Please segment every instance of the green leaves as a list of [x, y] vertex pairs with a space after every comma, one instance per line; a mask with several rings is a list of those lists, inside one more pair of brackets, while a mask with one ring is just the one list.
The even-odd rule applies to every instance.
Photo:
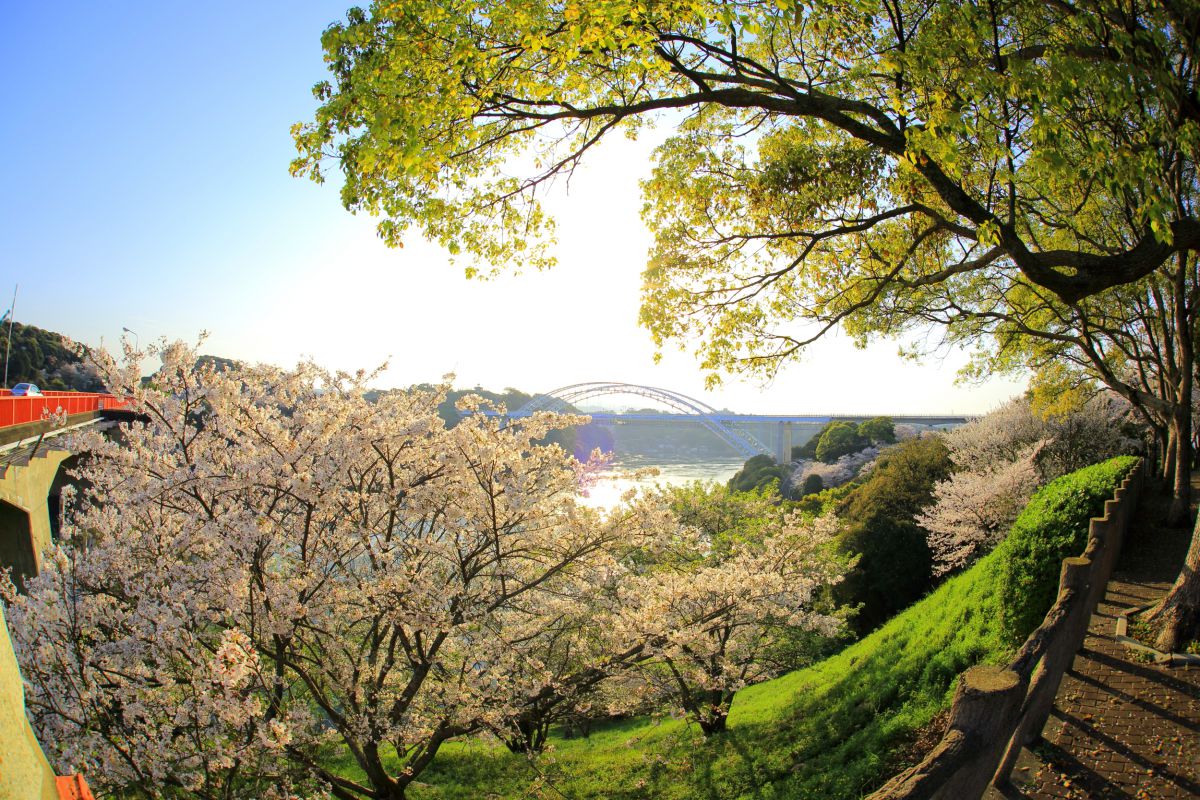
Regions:
[[298, 152], [292, 171], [319, 181], [330, 160], [345, 174], [345, 207], [380, 217], [380, 234], [391, 245], [414, 233], [444, 245], [472, 275], [553, 263], [553, 224], [540, 202], [548, 183], [570, 174], [600, 140], [668, 113], [684, 120], [656, 153], [654, 172], [644, 184], [644, 218], [655, 238], [645, 277], [641, 318], [657, 344], [692, 348], [706, 370], [769, 373], [825, 331], [840, 325], [859, 341], [946, 320], [953, 338], [980, 328], [962, 314], [999, 313], [1013, 284], [1042, 287], [1066, 303], [1151, 274], [1174, 250], [1200, 246], [1199, 222], [1193, 213], [1200, 116], [1195, 110], [1194, 42], [1179, 35], [1190, 23], [1153, 4], [1132, 9], [1108, 0], [1068, 13], [1058, 4], [1027, 0], [1000, 5], [761, 0], [736, 4], [705, 0], [494, 0], [470, 5], [440, 0], [415, 0], [352, 11], [322, 36], [331, 78], [313, 91], [322, 103], [311, 122], [292, 129]]
[[1087, 544], [1089, 519], [1103, 516], [1105, 502], [1110, 499], [1124, 478], [1137, 463], [1134, 457], [1122, 456], [1077, 471], [1057, 479], [1037, 492], [1015, 522], [1008, 536], [999, 547], [999, 577], [1002, 615], [1005, 632], [1015, 643], [1033, 631], [1054, 602], [1062, 559], [1080, 555]]

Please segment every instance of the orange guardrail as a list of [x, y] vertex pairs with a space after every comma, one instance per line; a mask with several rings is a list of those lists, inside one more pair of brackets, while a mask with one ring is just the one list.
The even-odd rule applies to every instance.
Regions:
[[0, 428], [21, 424], [45, 420], [55, 413], [65, 412], [67, 416], [123, 407], [129, 403], [126, 399], [111, 394], [58, 391], [47, 391], [40, 395], [14, 397], [10, 390], [4, 389], [0, 391]]

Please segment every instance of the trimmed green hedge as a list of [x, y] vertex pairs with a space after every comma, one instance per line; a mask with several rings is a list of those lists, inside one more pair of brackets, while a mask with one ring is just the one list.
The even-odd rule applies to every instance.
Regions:
[[1122, 456], [1077, 471], [1059, 478], [1042, 488], [1031, 500], [1014, 524], [1008, 536], [999, 547], [999, 583], [1004, 630], [1013, 641], [1021, 641], [1039, 625], [1055, 601], [1063, 558], [1080, 555], [1086, 546], [1090, 518], [1103, 516], [1105, 501], [1109, 500], [1136, 463], [1136, 457]]

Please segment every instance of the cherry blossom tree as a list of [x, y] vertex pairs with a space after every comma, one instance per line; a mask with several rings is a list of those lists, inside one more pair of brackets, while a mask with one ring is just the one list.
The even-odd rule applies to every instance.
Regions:
[[[448, 740], [492, 731], [514, 749], [537, 750], [550, 723], [591, 700], [599, 685], [643, 662], [680, 663], [687, 652], [706, 652], [730, 668], [709, 677], [702, 689], [727, 692], [757, 675], [752, 660], [758, 627], [832, 625], [802, 609], [816, 587], [836, 577], [810, 534], [791, 529], [737, 551], [720, 567], [645, 568], [672, 562], [696, 537], [656, 495], [603, 515], [576, 502], [581, 465], [557, 446], [540, 444], [548, 432], [581, 419], [543, 413], [509, 426], [496, 414], [474, 413], [449, 430], [437, 413], [447, 388], [365, 395], [372, 374], [345, 375], [304, 363], [292, 371], [257, 365], [219, 369], [182, 344], [161, 344], [142, 354], [127, 346], [123, 365], [99, 355], [110, 386], [130, 396], [138, 419], [111, 438], [89, 431], [75, 438], [84, 488], [72, 499], [59, 547], [23, 594], [5, 593], [34, 723], [61, 769], [86, 772], [101, 790], [126, 796], [265, 797], [401, 798]], [[163, 365], [144, 385], [135, 366], [151, 354]]]
[[620, 585], [630, 575], [629, 560], [632, 554], [653, 558], [672, 548], [680, 525], [665, 495], [654, 494], [639, 498], [635, 504], [633, 494], [626, 497], [626, 503], [612, 511], [605, 523], [629, 531], [659, 531], [662, 535], [629, 537], [617, 558], [607, 561], [599, 571], [582, 576], [573, 591], [562, 591], [540, 598], [547, 623], [521, 644], [523, 658], [511, 662], [509, 678], [523, 691], [511, 698], [508, 713], [486, 725], [512, 752], [530, 755], [543, 750], [552, 725], [592, 714], [592, 710], [613, 705], [602, 697], [608, 684], [651, 655], [654, 642], [666, 635], [660, 630], [648, 630], [645, 636], [618, 640], [610, 637]]
[[946, 441], [958, 469], [983, 471], [1003, 463], [1011, 463], [1020, 459], [1030, 447], [1042, 441], [1037, 464], [1043, 482], [1112, 456], [1133, 451], [1140, 447], [1140, 441], [1130, 435], [1129, 405], [1111, 392], [1100, 392], [1074, 408], [1057, 410], [1051, 413], [1039, 413], [1026, 396], [1014, 397], [982, 417], [949, 432]]
[[975, 557], [1000, 541], [1041, 482], [1036, 465], [1038, 446], [1030, 446], [1015, 460], [988, 468], [959, 471], [934, 487], [934, 503], [917, 517], [917, 523], [927, 531], [927, 539], [933, 559], [933, 573], [935, 577], [965, 566]]
[[988, 414], [948, 433], [946, 439], [956, 471], [934, 488], [935, 501], [916, 520], [927, 532], [935, 577], [962, 567], [1000, 541], [1039, 485], [1054, 478], [1113, 455], [1135, 451], [1140, 443], [1126, 432], [1128, 405], [1110, 393], [1102, 393], [1086, 401], [1080, 408], [1042, 416], [1036, 413], [1027, 397], [1015, 397]]
[[707, 736], [723, 731], [735, 692], [744, 686], [774, 676], [770, 654], [791, 633], [808, 630], [829, 637], [836, 635], [844, 622], [843, 614], [820, 609], [821, 590], [840, 582], [849, 565], [832, 547], [838, 524], [832, 515], [810, 522], [793, 513], [782, 526], [761, 539], [733, 538], [725, 555], [713, 558], [710, 539], [696, 530], [692, 537], [676, 536], [670, 558], [655, 559], [622, 585], [611, 634], [618, 640], [648, 641], [647, 656], [636, 665], [644, 688], [686, 714]]
[[821, 478], [821, 488], [830, 488], [842, 485], [856, 478], [864, 468], [880, 455], [881, 449], [875, 446], [869, 446], [861, 450], [843, 455], [830, 464], [817, 460], [807, 460], [799, 462], [789, 481], [793, 495], [800, 495], [809, 478], [814, 475]]
[[[576, 463], [557, 447], [534, 445], [550, 428], [578, 420], [544, 415], [507, 428], [495, 417], [476, 413], [448, 431], [437, 414], [440, 392], [391, 393], [370, 404], [363, 396], [368, 375], [347, 376], [304, 365], [291, 372], [261, 366], [221, 372], [195, 365], [195, 351], [175, 344], [161, 349], [162, 367], [144, 388], [128, 370], [122, 387], [145, 418], [112, 440], [88, 433], [74, 444], [91, 452], [85, 472], [89, 487], [74, 505], [62, 548], [11, 611], [34, 720], [59, 763], [89, 772], [105, 790], [151, 792], [174, 786], [196, 797], [238, 797], [326, 791], [339, 798], [400, 797], [448, 739], [478, 730], [506, 728], [558, 678], [546, 662], [544, 642], [615, 573], [619, 554], [671, 533], [666, 515], [618, 514], [605, 518], [574, 503]], [[330, 753], [355, 764], [362, 779], [329, 768]]]

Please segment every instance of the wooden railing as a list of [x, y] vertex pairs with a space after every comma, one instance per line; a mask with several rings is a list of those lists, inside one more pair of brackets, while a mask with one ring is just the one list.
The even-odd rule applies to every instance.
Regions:
[[1021, 748], [1038, 740], [1048, 718], [1063, 675], [1083, 643], [1092, 614], [1104, 593], [1143, 485], [1144, 465], [1140, 461], [1105, 505], [1104, 517], [1090, 520], [1088, 543], [1082, 556], [1063, 560], [1058, 597], [1040, 626], [1027, 639], [1007, 667], [981, 666], [967, 670], [962, 676], [951, 709], [947, 732], [921, 763], [897, 775], [868, 799], [873, 800], [968, 800], [981, 797], [990, 783], [1006, 785]]

